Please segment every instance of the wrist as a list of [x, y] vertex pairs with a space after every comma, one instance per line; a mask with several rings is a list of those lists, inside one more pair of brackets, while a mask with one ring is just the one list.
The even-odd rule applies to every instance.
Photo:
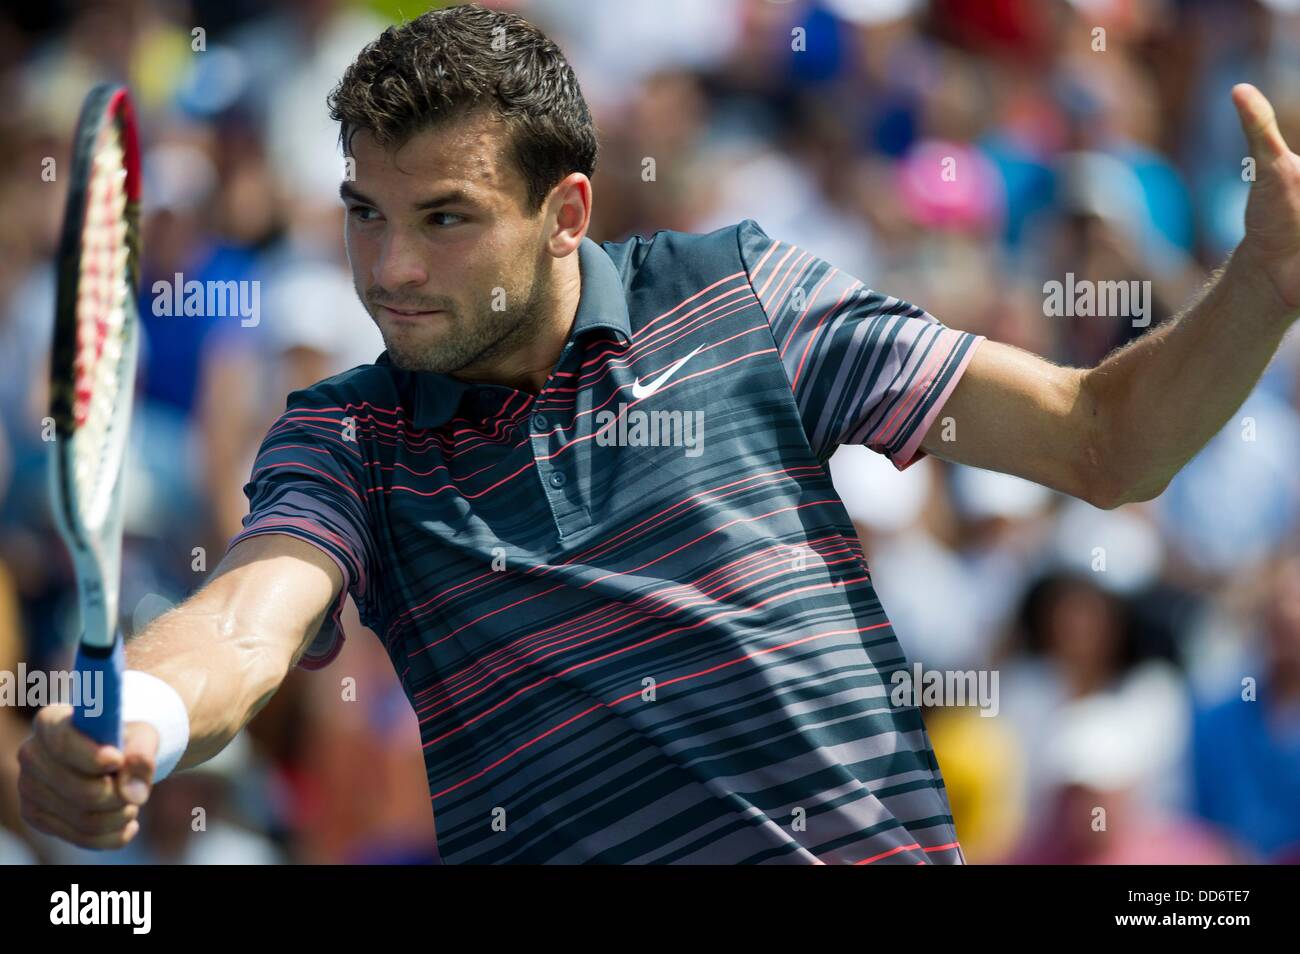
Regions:
[[1279, 326], [1284, 331], [1300, 314], [1300, 306], [1290, 303], [1263, 263], [1257, 251], [1247, 240], [1243, 240], [1232, 253], [1224, 269], [1223, 279], [1243, 305], [1267, 324]]
[[152, 725], [159, 737], [154, 782], [160, 781], [172, 772], [183, 756], [189, 744], [189, 721], [187, 709], [179, 694], [169, 683], [146, 671], [128, 669], [123, 673], [122, 692], [122, 721], [124, 725], [131, 722], [144, 722]]

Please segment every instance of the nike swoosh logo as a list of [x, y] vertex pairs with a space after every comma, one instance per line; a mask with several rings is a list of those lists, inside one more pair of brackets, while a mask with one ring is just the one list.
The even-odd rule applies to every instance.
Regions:
[[655, 379], [643, 385], [638, 377], [634, 382], [632, 388], [633, 397], [639, 400], [654, 394], [686, 363], [697, 353], [702, 349], [701, 345], [666, 369]]

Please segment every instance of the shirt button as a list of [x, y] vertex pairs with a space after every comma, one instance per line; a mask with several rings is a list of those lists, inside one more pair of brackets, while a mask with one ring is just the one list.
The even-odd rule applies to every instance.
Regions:
[[545, 431], [548, 426], [548, 420], [546, 416], [542, 414], [534, 414], [532, 420], [532, 424], [535, 431]]
[[549, 477], [549, 482], [553, 487], [558, 488], [562, 487], [566, 481], [566, 475], [562, 472], [553, 472]]

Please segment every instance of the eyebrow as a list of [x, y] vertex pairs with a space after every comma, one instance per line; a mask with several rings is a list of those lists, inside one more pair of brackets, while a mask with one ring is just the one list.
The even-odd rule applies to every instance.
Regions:
[[[418, 211], [426, 211], [453, 204], [458, 204], [478, 205], [469, 195], [459, 188], [454, 188], [449, 191], [437, 194], [416, 204], [414, 208]], [[355, 189], [349, 181], [345, 180], [340, 184], [339, 193], [341, 199], [345, 202], [350, 200], [375, 207], [376, 203]]]

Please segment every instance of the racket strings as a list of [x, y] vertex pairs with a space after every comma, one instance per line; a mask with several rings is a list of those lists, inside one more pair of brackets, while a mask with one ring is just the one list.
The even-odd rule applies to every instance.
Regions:
[[101, 128], [91, 160], [76, 307], [77, 323], [77, 351], [74, 367], [75, 380], [73, 414], [77, 435], [74, 476], [78, 489], [89, 495], [102, 490], [100, 469], [104, 466], [120, 386], [125, 348], [124, 332], [128, 297], [132, 292], [128, 275], [129, 249], [125, 155], [117, 125], [109, 121]]

